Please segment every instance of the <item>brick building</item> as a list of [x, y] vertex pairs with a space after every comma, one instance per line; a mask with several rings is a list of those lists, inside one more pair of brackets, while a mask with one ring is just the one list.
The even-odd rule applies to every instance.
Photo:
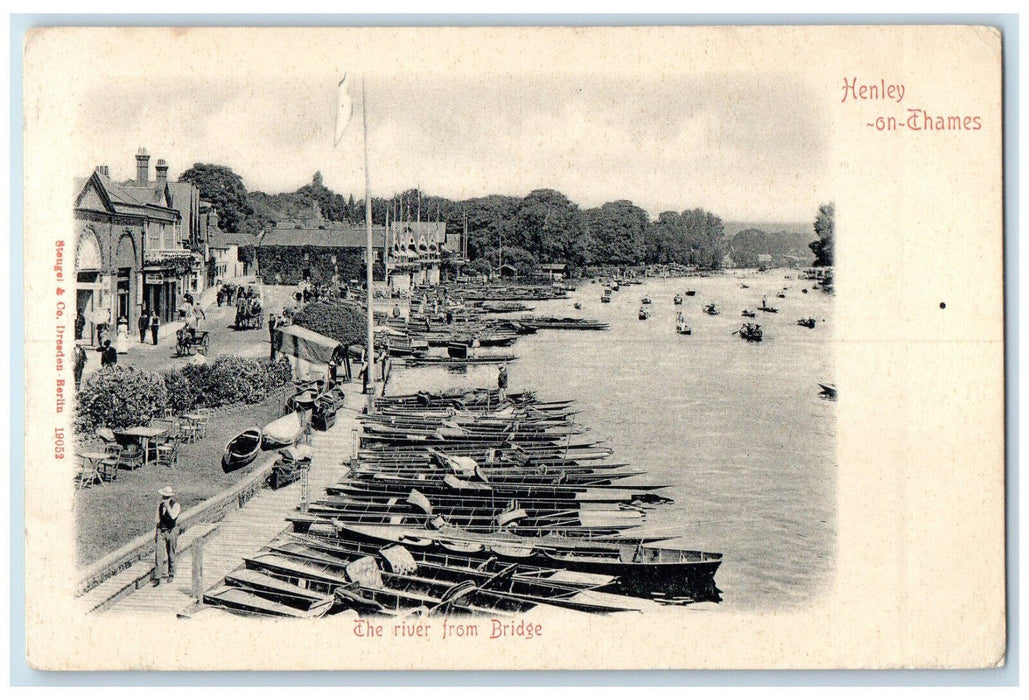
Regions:
[[193, 251], [202, 248], [198, 190], [190, 183], [168, 183], [168, 166], [162, 159], [157, 162], [155, 180], [149, 178], [149, 156], [142, 147], [136, 155], [137, 177], [119, 184], [110, 179], [108, 166], [98, 166], [90, 176], [79, 181], [74, 206], [74, 220], [76, 244], [76, 309], [87, 321], [81, 337], [95, 341], [95, 326], [101, 322], [115, 324], [120, 317], [126, 317], [131, 333], [137, 329], [138, 319], [143, 309], [154, 311], [166, 322], [174, 319], [183, 294], [187, 292], [199, 293], [203, 288], [202, 255]]

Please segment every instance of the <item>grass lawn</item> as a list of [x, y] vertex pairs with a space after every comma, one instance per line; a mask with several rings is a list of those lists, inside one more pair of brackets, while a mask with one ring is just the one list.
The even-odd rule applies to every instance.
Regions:
[[193, 444], [181, 444], [177, 468], [156, 467], [152, 464], [134, 471], [121, 470], [115, 481], [76, 491], [77, 554], [80, 567], [97, 560], [141, 534], [152, 532], [154, 525], [153, 520], [160, 498], [157, 492], [164, 486], [171, 485], [184, 510], [192, 507], [232, 485], [250, 472], [260, 459], [248, 467], [229, 474], [223, 474], [220, 461], [226, 443], [245, 428], [253, 425], [262, 426], [280, 416], [287, 391], [293, 391], [291, 385], [274, 393], [262, 403], [219, 408], [211, 418], [206, 438]]

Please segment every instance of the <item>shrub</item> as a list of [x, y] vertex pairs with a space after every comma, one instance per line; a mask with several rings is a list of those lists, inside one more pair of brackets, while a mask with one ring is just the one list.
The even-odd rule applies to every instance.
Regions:
[[201, 365], [188, 364], [178, 372], [188, 386], [187, 393], [193, 397], [194, 407], [207, 407], [217, 405], [211, 398], [212, 387], [211, 376], [212, 366], [206, 363]]
[[292, 381], [292, 371], [288, 361], [284, 358], [275, 362], [230, 356], [220, 356], [210, 364], [186, 366], [182, 371], [183, 380], [190, 387], [184, 392], [194, 397], [194, 406], [213, 407], [237, 403], [253, 404], [262, 401], [275, 389]]
[[366, 317], [364, 313], [347, 304], [330, 302], [316, 302], [309, 305], [294, 317], [295, 323], [316, 332], [335, 340], [346, 346], [361, 345], [366, 337]]
[[91, 432], [97, 428], [106, 426], [115, 429], [119, 429], [147, 423], [152, 418], [163, 414], [168, 402], [168, 394], [164, 379], [161, 374], [125, 365], [116, 365], [103, 368], [90, 376], [77, 394], [75, 426], [78, 432]]
[[256, 404], [266, 398], [276, 389], [292, 382], [292, 368], [286, 357], [275, 361], [251, 359], [222, 355], [210, 364], [188, 365], [177, 371], [162, 374], [143, 370], [127, 365], [104, 368], [90, 376], [78, 394], [75, 428], [78, 433], [88, 433], [103, 425], [115, 429], [145, 424], [152, 418], [163, 415], [166, 407], [177, 413], [187, 412], [199, 407], [214, 407], [238, 403]]
[[196, 388], [196, 384], [188, 379], [186, 371], [192, 367], [188, 365], [184, 370], [164, 373], [164, 380], [168, 398], [168, 405], [175, 413], [182, 413], [191, 411], [198, 406], [198, 394]]
[[292, 366], [287, 358], [280, 356], [275, 362], [264, 361], [267, 367], [269, 381], [268, 390], [270, 391], [289, 384], [293, 381]]

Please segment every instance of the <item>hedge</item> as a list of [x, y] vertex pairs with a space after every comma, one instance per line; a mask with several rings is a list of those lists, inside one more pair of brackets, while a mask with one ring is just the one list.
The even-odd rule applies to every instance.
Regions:
[[210, 364], [188, 365], [176, 371], [164, 373], [144, 370], [128, 365], [117, 365], [103, 368], [90, 376], [78, 393], [76, 411], [75, 428], [78, 433], [88, 433], [102, 426], [117, 429], [145, 424], [152, 418], [162, 416], [168, 408], [178, 414], [199, 408], [241, 403], [253, 404], [264, 400], [276, 389], [288, 384], [293, 378], [289, 361], [282, 357], [274, 362], [264, 359], [259, 360], [221, 355]]
[[367, 337], [367, 318], [365, 313], [348, 304], [336, 302], [314, 302], [295, 315], [294, 323], [333, 339], [346, 346], [361, 345]]

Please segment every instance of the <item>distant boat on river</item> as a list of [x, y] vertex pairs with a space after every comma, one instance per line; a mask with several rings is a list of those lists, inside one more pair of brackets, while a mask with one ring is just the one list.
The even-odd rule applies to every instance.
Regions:
[[739, 334], [742, 339], [752, 342], [762, 342], [763, 334], [759, 324], [745, 323], [739, 330], [734, 332]]

